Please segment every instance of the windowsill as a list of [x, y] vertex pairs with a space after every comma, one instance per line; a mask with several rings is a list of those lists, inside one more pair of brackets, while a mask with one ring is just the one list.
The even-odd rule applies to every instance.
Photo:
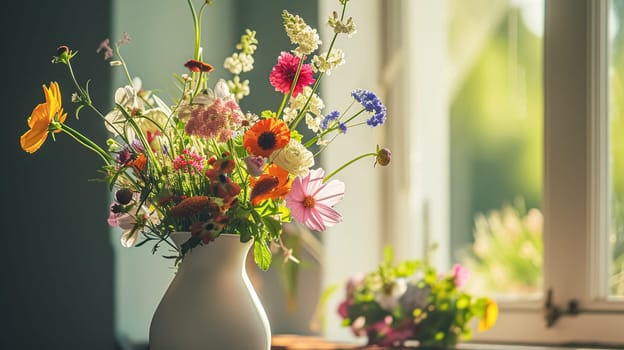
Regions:
[[[318, 337], [314, 337], [291, 335], [277, 335], [273, 337], [273, 344], [271, 350], [344, 350], [348, 349], [357, 350], [390, 350], [390, 348], [375, 346], [364, 346], [345, 343], [338, 343], [330, 342]], [[461, 343], [454, 349], [461, 350], [568, 350], [573, 349], [580, 350], [599, 349], [603, 350], [618, 349], [624, 349], [624, 347], [612, 347], [600, 345], [584, 345], [567, 344], [558, 346], [544, 345], [527, 345], [476, 343]], [[404, 348], [392, 348], [392, 350], [402, 350], [417, 349], [413, 347], [408, 347]], [[421, 350], [426, 350], [426, 348], [417, 348]]]

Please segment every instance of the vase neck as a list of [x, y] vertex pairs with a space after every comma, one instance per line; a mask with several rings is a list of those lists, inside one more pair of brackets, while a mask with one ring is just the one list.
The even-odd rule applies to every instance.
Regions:
[[[240, 270], [243, 268], [244, 260], [253, 241], [241, 243], [238, 235], [228, 234], [222, 234], [216, 239], [208, 244], [200, 245], [187, 252], [182, 262], [181, 268], [190, 268], [191, 265], [193, 269], [211, 269], [216, 267]], [[171, 237], [178, 247], [189, 239], [192, 235], [188, 232], [173, 232]]]

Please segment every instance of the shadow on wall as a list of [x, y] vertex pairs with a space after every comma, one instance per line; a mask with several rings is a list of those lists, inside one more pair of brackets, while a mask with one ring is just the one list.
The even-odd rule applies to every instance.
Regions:
[[54, 143], [50, 136], [40, 150], [31, 155], [21, 150], [18, 137], [27, 130], [27, 118], [35, 106], [44, 101], [41, 85], [58, 80], [68, 116], [67, 122], [91, 135], [100, 143], [107, 137], [99, 119], [86, 109], [76, 121], [70, 99], [73, 88], [66, 66], [52, 64], [51, 59], [59, 45], [64, 44], [81, 51], [75, 60], [75, 69], [81, 72], [79, 80], [91, 79], [90, 92], [98, 100], [107, 100], [110, 92], [109, 66], [94, 52], [99, 42], [109, 34], [111, 6], [109, 1], [88, 2], [72, 0], [54, 2], [6, 2], [1, 13], [3, 52], [0, 56], [3, 79], [3, 122], [0, 139], [3, 158], [3, 168], [0, 192], [3, 196], [1, 273], [0, 306], [2, 317], [0, 349], [113, 349], [113, 258], [106, 221], [108, 209], [106, 188], [100, 183], [88, 181], [99, 176], [97, 171], [101, 165], [99, 158], [64, 135], [58, 134]]

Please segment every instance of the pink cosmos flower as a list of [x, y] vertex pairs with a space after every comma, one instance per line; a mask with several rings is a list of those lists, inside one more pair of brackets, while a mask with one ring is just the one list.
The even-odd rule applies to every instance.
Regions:
[[[278, 58], [278, 63], [273, 67], [269, 77], [271, 85], [278, 91], [286, 95], [290, 91], [292, 83], [295, 77], [298, 65], [299, 65], [301, 58], [283, 51]], [[308, 64], [303, 64], [296, 84], [291, 97], [295, 97], [303, 91], [304, 87], [311, 85], [315, 82], [313, 75], [312, 67]]]
[[334, 180], [324, 183], [323, 182], [325, 171], [319, 167], [318, 169], [312, 170], [304, 177], [296, 177], [292, 184], [291, 190], [285, 197], [287, 207], [291, 210], [292, 217], [296, 220], [312, 230], [325, 231], [327, 227], [332, 226], [342, 220], [342, 216], [336, 211], [332, 207], [340, 201], [344, 196], [345, 185], [342, 181]]

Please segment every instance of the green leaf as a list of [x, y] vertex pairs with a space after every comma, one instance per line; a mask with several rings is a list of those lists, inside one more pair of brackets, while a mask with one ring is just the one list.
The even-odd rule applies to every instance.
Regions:
[[265, 240], [254, 240], [254, 259], [259, 268], [265, 271], [269, 268], [272, 262], [272, 255], [270, 250]]
[[390, 246], [386, 246], [384, 249], [384, 259], [385, 263], [387, 266], [391, 266], [393, 261], [393, 254], [394, 256], [393, 248]]
[[263, 222], [267, 230], [271, 237], [271, 238], [276, 239], [281, 235], [282, 231], [282, 226], [280, 221], [270, 216], [266, 216], [262, 217]]

